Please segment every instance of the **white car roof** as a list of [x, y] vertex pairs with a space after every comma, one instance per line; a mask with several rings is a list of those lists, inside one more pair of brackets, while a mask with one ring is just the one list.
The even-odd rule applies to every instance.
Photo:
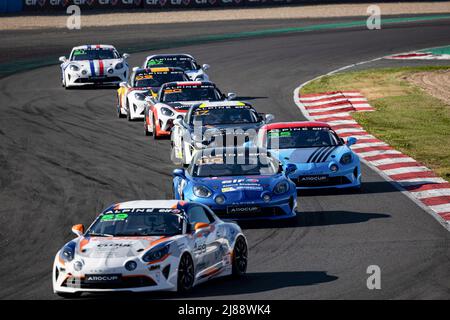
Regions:
[[115, 49], [115, 47], [111, 45], [107, 45], [101, 44], [97, 45], [98, 44], [94, 45], [83, 45], [75, 47], [71, 50], [88, 49], [88, 47], [95, 48], [98, 46], [103, 49]]
[[124, 202], [117, 204], [115, 208], [118, 209], [125, 209], [142, 208], [140, 209], [149, 208], [159, 208], [163, 209], [167, 208], [171, 208], [179, 202], [179, 200], [137, 200], [133, 201]]

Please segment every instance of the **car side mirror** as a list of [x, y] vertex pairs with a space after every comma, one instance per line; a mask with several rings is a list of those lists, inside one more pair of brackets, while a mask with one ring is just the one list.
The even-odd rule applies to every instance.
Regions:
[[229, 92], [231, 93], [227, 93], [227, 100], [231, 100], [235, 99], [237, 95], [236, 94], [236, 93]]
[[174, 169], [172, 174], [173, 174], [174, 177], [179, 177], [184, 179], [185, 177], [185, 170], [182, 168], [176, 168], [178, 169]]
[[297, 170], [297, 166], [294, 164], [291, 163], [287, 164], [287, 165], [285, 169], [285, 175], [287, 176], [293, 173]]
[[272, 122], [275, 118], [276, 117], [272, 114], [266, 114], [264, 117], [265, 124], [266, 123], [268, 123]]
[[181, 118], [177, 117], [177, 118], [173, 120], [173, 124], [174, 126], [179, 125], [177, 126], [182, 126], [183, 118]]
[[209, 224], [207, 223], [199, 222], [195, 224], [194, 229], [196, 231], [209, 227]]
[[350, 146], [356, 144], [357, 140], [355, 137], [349, 137], [347, 140], [346, 144], [348, 145], [346, 146]]
[[73, 226], [71, 230], [72, 230], [72, 232], [78, 236], [82, 236], [84, 233], [84, 226], [81, 224], [77, 224]]
[[64, 63], [65, 61], [66, 63], [67, 59], [65, 56], [61, 56], [60, 58], [59, 56], [59, 61]]
[[122, 57], [123, 59], [127, 59], [131, 56], [127, 53], [123, 53]]
[[207, 71], [210, 67], [211, 66], [207, 64], [203, 64], [202, 66], [202, 70]]
[[120, 87], [125, 88], [127, 87], [127, 82], [120, 82], [119, 85]]

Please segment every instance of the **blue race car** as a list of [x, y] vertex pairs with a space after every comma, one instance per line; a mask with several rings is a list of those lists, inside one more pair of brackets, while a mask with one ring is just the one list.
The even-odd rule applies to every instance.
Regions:
[[227, 219], [274, 219], [291, 218], [296, 216], [297, 198], [296, 186], [287, 176], [296, 170], [296, 165], [288, 165], [283, 169], [279, 161], [268, 154], [266, 150], [254, 150], [243, 147], [231, 147], [229, 148], [208, 148], [196, 153], [193, 160], [187, 169], [174, 169], [173, 190], [175, 199], [199, 202], [210, 207], [217, 215]]
[[335, 188], [351, 188], [358, 190], [361, 186], [361, 171], [359, 158], [349, 147], [356, 143], [356, 138], [349, 137], [346, 142], [335, 133], [328, 124], [321, 122], [311, 122], [303, 121], [299, 122], [273, 123], [263, 126], [259, 132], [256, 144], [258, 148], [267, 148], [273, 156], [277, 157], [283, 165], [296, 164], [297, 170], [289, 176], [294, 181], [298, 189]]

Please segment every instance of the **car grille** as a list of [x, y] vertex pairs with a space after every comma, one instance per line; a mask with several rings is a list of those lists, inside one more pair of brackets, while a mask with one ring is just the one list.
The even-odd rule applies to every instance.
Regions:
[[342, 185], [351, 183], [351, 182], [347, 177], [341, 176], [337, 176], [339, 177], [328, 177], [326, 180], [322, 181], [316, 181], [312, 180], [306, 181], [302, 181], [300, 180], [301, 176], [294, 181], [297, 187], [320, 187], [331, 186]]
[[267, 217], [282, 216], [286, 214], [280, 207], [273, 207], [269, 208], [264, 208], [259, 212], [242, 212], [234, 214], [227, 213], [227, 209], [218, 209], [213, 210], [216, 215], [222, 218], [230, 219], [249, 218], [262, 218]]
[[110, 289], [133, 288], [153, 286], [157, 285], [155, 281], [149, 277], [144, 275], [138, 276], [123, 276], [119, 281], [112, 283], [89, 283], [85, 281], [85, 278], [81, 278], [69, 277], [63, 282], [62, 287], [75, 287], [83, 289]]
[[95, 79], [89, 78], [78, 78], [76, 81], [75, 79], [75, 83], [96, 83], [115, 82], [119, 82], [122, 80], [118, 77], [106, 77], [104, 78], [93, 78]]

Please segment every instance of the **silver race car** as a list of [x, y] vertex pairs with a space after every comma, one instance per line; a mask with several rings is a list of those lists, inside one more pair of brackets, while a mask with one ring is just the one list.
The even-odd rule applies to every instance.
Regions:
[[209, 77], [205, 72], [211, 67], [207, 64], [204, 64], [201, 66], [197, 63], [193, 56], [186, 54], [158, 54], [154, 55], [151, 55], [146, 58], [143, 65], [144, 68], [163, 67], [161, 66], [170, 67], [177, 67], [183, 69], [190, 79], [194, 81], [209, 81]]

